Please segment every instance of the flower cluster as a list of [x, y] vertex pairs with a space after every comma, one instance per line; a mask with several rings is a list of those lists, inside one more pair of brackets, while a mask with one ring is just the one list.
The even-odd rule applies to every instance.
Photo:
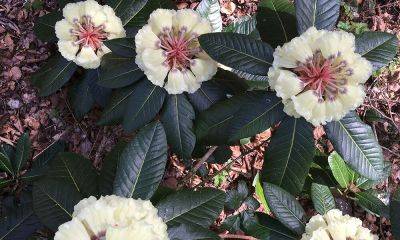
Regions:
[[59, 40], [58, 43], [58, 47], [60, 52], [63, 57], [70, 61], [74, 61], [76, 64], [85, 68], [91, 69], [99, 67], [102, 56], [110, 51], [103, 43], [103, 41], [111, 39], [125, 37], [125, 31], [120, 20], [115, 14], [112, 8], [106, 5], [102, 6], [93, 0], [89, 0], [81, 2], [67, 4], [63, 10], [64, 19], [57, 22], [55, 26], [56, 35]]
[[306, 232], [302, 236], [301, 240], [378, 240], [377, 236], [370, 233], [369, 229], [362, 227], [362, 222], [360, 219], [352, 217], [348, 215], [342, 215], [342, 211], [334, 209], [327, 212], [324, 216], [320, 215], [313, 216], [310, 220], [306, 226]]
[[143, 70], [149, 80], [154, 84], [158, 86], [163, 87], [171, 94], [179, 94], [185, 92], [193, 93], [200, 88], [201, 83], [210, 79], [217, 72], [217, 65], [200, 47], [198, 40], [198, 36], [212, 31], [209, 21], [200, 17], [198, 13], [189, 9], [174, 11], [176, 10], [157, 9], [151, 14], [147, 25], [140, 29], [135, 38], [136, 50], [137, 53], [136, 60], [137, 65]]
[[274, 62], [268, 74], [270, 86], [277, 92], [277, 96], [281, 97], [285, 106], [284, 110], [289, 115], [296, 117], [303, 117], [308, 121], [315, 125], [325, 124], [330, 121], [339, 120], [343, 117], [350, 111], [361, 105], [364, 99], [365, 95], [364, 89], [362, 84], [368, 80], [372, 73], [372, 67], [371, 63], [355, 52], [355, 38], [353, 34], [348, 33], [341, 31], [334, 31], [318, 30], [312, 27], [300, 36], [295, 38], [281, 47], [278, 47], [274, 53]]
[[120, 240], [124, 239], [135, 240], [168, 240], [167, 230], [167, 226], [157, 214], [157, 209], [152, 205], [150, 201], [137, 200], [129, 198], [124, 198], [116, 196], [101, 197], [98, 201], [95, 197], [90, 197], [81, 201], [75, 206], [72, 220], [59, 226], [58, 230], [55, 235], [54, 240]]

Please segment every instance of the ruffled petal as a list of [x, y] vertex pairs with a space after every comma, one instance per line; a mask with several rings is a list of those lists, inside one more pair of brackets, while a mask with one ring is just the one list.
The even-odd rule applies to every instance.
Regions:
[[78, 21], [80, 21], [81, 17], [84, 15], [84, 11], [83, 2], [80, 2], [76, 3], [67, 3], [63, 9], [63, 14], [64, 18], [72, 24]]
[[316, 48], [320, 50], [322, 54], [325, 58], [329, 58], [332, 56], [339, 56], [343, 54], [349, 53], [354, 53], [355, 49], [355, 38], [353, 34], [344, 32], [345, 31], [335, 31], [333, 32], [327, 32], [322, 36], [314, 43]]
[[90, 21], [97, 27], [103, 24], [107, 21], [107, 17], [105, 13], [103, 11], [103, 7], [95, 1], [93, 0], [87, 0], [83, 2], [82, 1], [84, 10], [83, 9], [84, 15], [84, 16], [89, 17]]
[[318, 103], [319, 102], [318, 98], [314, 93], [314, 92], [310, 90], [293, 97], [292, 98], [296, 112], [302, 116], [308, 121], [311, 119], [313, 111], [315, 107]]
[[91, 69], [99, 68], [101, 59], [97, 56], [93, 49], [90, 47], [83, 46], [81, 50], [76, 57], [77, 58], [73, 61], [78, 65], [84, 67], [82, 68]]
[[136, 51], [139, 55], [140, 54], [147, 48], [154, 49], [160, 49], [160, 45], [161, 43], [159, 38], [155, 35], [150, 26], [151, 25], [145, 25], [144, 27], [139, 30], [135, 37], [135, 43]]
[[62, 19], [55, 24], [55, 32], [58, 39], [62, 40], [66, 40], [71, 41], [75, 39], [71, 32], [73, 29], [74, 28], [72, 24], [70, 24], [67, 20], [63, 19]]
[[73, 239], [78, 240], [90, 240], [91, 238], [89, 234], [86, 230], [84, 225], [78, 220], [78, 219], [74, 218], [72, 220], [63, 224], [58, 227], [58, 231], [56, 233], [54, 237], [54, 240], [69, 240]]
[[332, 101], [331, 100], [327, 100], [326, 103], [326, 122], [335, 121], [333, 120], [337, 121], [339, 120], [346, 115], [347, 112], [346, 109], [344, 109], [342, 104], [340, 100], [336, 99]]
[[327, 119], [326, 114], [326, 101], [322, 101], [324, 102], [318, 102], [314, 109], [312, 113], [312, 117], [311, 117], [310, 121], [314, 126], [318, 126], [322, 124], [322, 125], [326, 124]]
[[183, 10], [178, 10], [174, 17], [173, 18], [173, 27], [174, 25], [176, 31], [182, 31], [189, 32], [200, 22], [201, 18], [199, 14], [195, 11], [190, 9], [181, 9]]
[[327, 227], [327, 223], [325, 221], [323, 216], [319, 214], [317, 215], [316, 215], [311, 218], [306, 226], [306, 231], [307, 233], [311, 233], [315, 231], [320, 228], [324, 228]]
[[284, 100], [291, 98], [291, 97], [296, 95], [301, 92], [304, 88], [304, 84], [303, 83], [295, 74], [291, 72], [286, 70], [275, 69], [271, 68], [272, 73], [270, 75], [269, 73], [269, 78], [270, 86], [274, 88], [277, 92], [277, 96], [282, 98]]
[[285, 44], [281, 47], [277, 47], [274, 53], [274, 60], [273, 65], [277, 67], [290, 68], [294, 68], [298, 66], [298, 62], [304, 63], [313, 56], [313, 51], [309, 46], [305, 38], [300, 37], [296, 37], [289, 42]]
[[202, 19], [199, 23], [195, 25], [191, 31], [192, 34], [196, 36], [202, 35], [203, 34], [212, 32], [212, 27], [209, 21], [205, 19]]
[[190, 68], [193, 73], [196, 77], [196, 81], [199, 82], [207, 81], [208, 80], [216, 74], [217, 70], [217, 64], [215, 61], [209, 60], [197, 59], [193, 59], [190, 65]]
[[338, 97], [341, 102], [343, 107], [346, 111], [353, 110], [360, 106], [364, 101], [365, 95], [364, 87], [362, 85], [354, 86], [350, 85], [346, 87], [346, 92], [344, 93], [339, 93]]
[[168, 80], [164, 87], [169, 94], [180, 94], [188, 90], [184, 75], [186, 75], [181, 71], [180, 71], [177, 69], [173, 69], [169, 72], [168, 76]]
[[[126, 36], [126, 32], [123, 26], [122, 22], [120, 18], [116, 16], [114, 10], [110, 7], [106, 5], [104, 6], [103, 7], [103, 11], [107, 18], [105, 23], [104, 24], [105, 28], [104, 28], [106, 32], [113, 34], [115, 37], [113, 38], [121, 38]], [[109, 39], [111, 39], [110, 36]]]
[[297, 113], [295, 108], [294, 105], [293, 101], [290, 99], [286, 99], [288, 100], [283, 100], [284, 107], [283, 111], [288, 115], [296, 118], [300, 118], [301, 116], [301, 115]]
[[74, 60], [76, 57], [76, 53], [78, 52], [79, 48], [80, 47], [76, 45], [71, 41], [58, 41], [58, 43], [57, 43], [59, 51], [63, 57], [70, 61]]
[[158, 35], [163, 32], [168, 32], [172, 30], [173, 20], [175, 13], [173, 10], [162, 9], [158, 9], [156, 10], [150, 14], [150, 17], [148, 23], [151, 27], [153, 31], [156, 35]]

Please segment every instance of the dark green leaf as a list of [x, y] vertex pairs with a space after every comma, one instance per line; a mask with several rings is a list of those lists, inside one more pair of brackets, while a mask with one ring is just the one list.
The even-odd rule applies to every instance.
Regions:
[[275, 219], [266, 214], [262, 213], [256, 213], [256, 215], [248, 219], [244, 219], [243, 224], [244, 229], [246, 233], [254, 237], [265, 240], [287, 240], [292, 239], [294, 240], [298, 238], [292, 231], [288, 229], [281, 223]]
[[246, 196], [244, 197], [243, 197], [239, 194], [237, 190], [233, 189], [234, 190], [228, 190], [226, 194], [225, 207], [231, 210], [236, 210], [241, 206], [243, 201], [244, 201]]
[[56, 54], [48, 60], [46, 64], [37, 72], [33, 75], [31, 79], [33, 84], [38, 88], [40, 92], [40, 96], [47, 96], [52, 94], [61, 88], [65, 83], [69, 81], [69, 80], [77, 69], [77, 65], [71, 61], [68, 61], [59, 54]]
[[297, 21], [298, 25], [298, 32], [301, 34], [305, 32], [309, 28], [314, 26], [318, 29], [333, 30], [338, 20], [340, 11], [340, 0], [295, 0], [296, 12]]
[[89, 159], [87, 159], [80, 155], [70, 152], [64, 152], [58, 154], [56, 158], [52, 162], [49, 170], [46, 177], [55, 181], [68, 182], [73, 184], [77, 192], [86, 197], [91, 196], [95, 196], [98, 192], [97, 179], [98, 175], [96, 171], [93, 167]]
[[361, 192], [355, 193], [356, 199], [358, 200], [357, 203], [365, 209], [370, 212], [378, 216], [389, 217], [389, 210], [387, 206], [378, 198], [367, 191], [363, 192]]
[[259, 201], [252, 196], [248, 196], [250, 197], [247, 197], [243, 203], [244, 204], [246, 205], [248, 210], [252, 210], [255, 211], [260, 207], [260, 205]]
[[127, 144], [120, 157], [114, 183], [114, 194], [129, 198], [134, 197], [132, 198], [150, 199], [158, 187], [164, 174], [167, 160], [167, 153], [168, 147], [165, 132], [160, 122], [154, 122], [145, 127], [136, 135], [135, 139]]
[[6, 156], [7, 156], [11, 163], [12, 161], [13, 163], [15, 156], [15, 150], [13, 146], [11, 145], [9, 145], [4, 143], [0, 145], [0, 152], [4, 154]]
[[147, 0], [147, 4], [128, 22], [126, 26], [133, 27], [141, 27], [147, 24], [150, 14], [155, 10], [159, 8], [168, 9], [175, 9], [177, 5], [170, 0]]
[[271, 46], [263, 42], [246, 35], [233, 33], [211, 33], [202, 35], [198, 38], [203, 49], [215, 60], [220, 63], [237, 70], [256, 75], [267, 75], [269, 67], [272, 65], [273, 57], [273, 50]]
[[15, 199], [10, 199], [10, 206], [4, 204], [5, 199], [3, 200], [2, 213], [3, 214], [0, 219], [0, 240], [26, 240], [33, 233], [42, 227], [41, 223], [34, 213], [32, 207], [32, 197], [30, 192], [22, 195], [23, 198], [19, 204], [16, 204], [13, 200]]
[[220, 190], [209, 188], [202, 188], [197, 191], [187, 190], [181, 190], [174, 194], [170, 195], [159, 203], [157, 206], [159, 215], [168, 225], [181, 224], [192, 224], [196, 226], [208, 227], [213, 223], [220, 213], [222, 211], [225, 198], [225, 193]]
[[227, 217], [221, 224], [221, 229], [229, 231], [230, 233], [234, 233], [240, 230], [241, 223], [241, 219], [240, 214], [235, 214], [237, 215], [232, 215]]
[[279, 221], [288, 228], [300, 235], [300, 234], [304, 233], [305, 227], [305, 220], [306, 216], [304, 211], [299, 202], [291, 195], [287, 192], [281, 188], [275, 185], [267, 183], [264, 183], [263, 187], [264, 189], [264, 193], [268, 202], [269, 206], [271, 210]]
[[229, 25], [224, 29], [224, 32], [232, 32], [242, 34], [249, 35], [254, 31], [256, 31], [256, 26], [257, 22], [255, 17], [245, 16], [239, 18]]
[[176, 192], [175, 191], [175, 190], [171, 188], [164, 186], [160, 185], [157, 189], [153, 195], [150, 200], [151, 201], [153, 205], [157, 205], [160, 201], [164, 199], [168, 196]]
[[168, 95], [161, 116], [161, 122], [163, 123], [167, 136], [168, 142], [171, 146], [172, 150], [181, 157], [185, 159], [190, 159], [196, 142], [196, 137], [193, 132], [193, 121], [195, 117], [195, 113], [193, 107], [187, 99], [185, 95], [181, 94], [182, 95]]
[[200, 88], [194, 93], [192, 94], [188, 94], [189, 99], [196, 111], [201, 112], [206, 110], [213, 105], [221, 100], [226, 98], [226, 92], [222, 90], [220, 86], [216, 83], [213, 81], [208, 81], [202, 83]]
[[382, 151], [380, 146], [376, 139], [370, 126], [364, 124], [355, 112], [351, 112], [339, 121], [329, 123], [325, 126], [325, 130], [335, 149], [352, 168], [365, 177], [374, 180], [378, 180], [382, 178], [384, 166]]
[[208, 19], [211, 24], [214, 33], [215, 32], [221, 32], [222, 30], [223, 25], [221, 13], [221, 9], [220, 4], [218, 0], [202, 0], [197, 7], [196, 11], [200, 14], [202, 18]]
[[116, 173], [122, 154], [122, 153], [125, 148], [127, 143], [122, 141], [123, 142], [120, 142], [105, 156], [102, 168], [101, 169], [99, 177], [99, 187], [100, 195], [104, 196], [107, 195], [111, 195], [113, 192], [114, 182]]
[[89, 112], [95, 103], [94, 97], [90, 88], [90, 81], [96, 81], [97, 83], [98, 75], [97, 70], [92, 70], [88, 71], [85, 71], [85, 74], [82, 80], [79, 81], [70, 89], [69, 94], [70, 99], [76, 118], [81, 119], [85, 114]]
[[356, 51], [368, 60], [373, 64], [375, 70], [376, 70], [387, 65], [396, 55], [398, 47], [398, 40], [396, 35], [391, 34], [383, 32], [366, 32], [356, 37]]
[[302, 191], [304, 184], [314, 157], [314, 141], [312, 128], [310, 124], [302, 118], [297, 118], [287, 117], [281, 124], [272, 137], [268, 148], [265, 153], [264, 163], [263, 167], [262, 176], [263, 181], [269, 182], [281, 187], [292, 194], [296, 194]]
[[14, 174], [12, 166], [9, 158], [5, 154], [0, 152], [0, 170], [1, 170], [13, 175]]
[[203, 228], [197, 225], [185, 224], [178, 224], [180, 225], [173, 226], [168, 228], [168, 235], [170, 240], [216, 240], [220, 239], [218, 235], [212, 231], [209, 230], [205, 228]]
[[137, 85], [133, 85], [120, 89], [116, 90], [113, 94], [109, 102], [103, 111], [102, 115], [98, 123], [100, 125], [106, 125], [120, 123], [123, 119], [123, 117], [125, 113], [126, 108], [127, 108], [130, 96], [134, 93], [135, 87]]
[[332, 173], [336, 180], [342, 188], [347, 188], [350, 184], [352, 181], [352, 177], [353, 171], [350, 169], [348, 167], [344, 161], [338, 153], [334, 152], [332, 152], [329, 157], [328, 160]]
[[121, 18], [122, 23], [124, 26], [126, 25], [143, 9], [150, 0], [108, 0], [108, 5], [112, 7], [114, 10], [117, 16]]
[[132, 58], [136, 56], [135, 43], [135, 39], [133, 38], [116, 38], [118, 39], [114, 39], [106, 41], [104, 43], [114, 54], [126, 57], [132, 57]]
[[[400, 207], [400, 187], [394, 194], [391, 201], [390, 210], [390, 217], [391, 225], [394, 226], [400, 226], [400, 213], [399, 215]], [[396, 240], [400, 240], [400, 228], [398, 227], [392, 227], [392, 232]]]
[[329, 187], [315, 183], [312, 183], [311, 190], [311, 196], [313, 203], [314, 207], [318, 213], [322, 215], [326, 214], [328, 211], [335, 208], [335, 201], [333, 196], [329, 188]]
[[12, 163], [14, 171], [15, 169], [15, 174], [18, 174], [25, 165], [26, 164], [31, 152], [31, 145], [29, 137], [29, 133], [24, 133], [19, 139], [16, 145], [15, 149], [15, 158], [13, 162]]
[[59, 11], [54, 11], [40, 17], [35, 21], [34, 30], [35, 33], [37, 37], [41, 40], [45, 42], [49, 42], [57, 39], [56, 37], [55, 30], [55, 26], [56, 22], [62, 19], [62, 13]]
[[56, 231], [59, 225], [71, 220], [74, 207], [82, 198], [82, 196], [76, 189], [71, 182], [57, 181], [53, 179], [43, 179], [34, 183], [33, 192], [33, 208], [35, 213], [39, 218], [42, 223], [54, 231]]
[[109, 88], [119, 88], [127, 86], [140, 80], [144, 77], [144, 73], [136, 64], [134, 58], [121, 56], [112, 53], [104, 56], [101, 63], [98, 85]]
[[297, 28], [296, 21], [294, 4], [288, 0], [268, 0], [260, 3], [260, 7], [257, 16], [257, 29], [259, 29], [262, 40], [270, 44], [274, 47], [278, 46], [290, 41], [293, 38], [297, 36]]
[[152, 84], [151, 82], [146, 79], [136, 84], [133, 92], [128, 101], [128, 107], [124, 116], [123, 125], [124, 129], [129, 132], [136, 130], [151, 121], [157, 115], [163, 104], [166, 95], [166, 91], [162, 88]]

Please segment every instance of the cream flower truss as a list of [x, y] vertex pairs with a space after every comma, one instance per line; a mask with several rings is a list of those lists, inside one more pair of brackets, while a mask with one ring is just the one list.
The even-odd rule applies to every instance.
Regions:
[[137, 54], [136, 59], [136, 64], [143, 70], [147, 77], [153, 84], [165, 88], [169, 94], [179, 94], [185, 92], [193, 93], [200, 88], [202, 82], [209, 80], [217, 72], [217, 64], [201, 49], [197, 39], [199, 35], [211, 32], [212, 28], [208, 20], [201, 18], [197, 12], [187, 9], [175, 11], [174, 10], [158, 9], [151, 14], [147, 25], [140, 29], [135, 38], [136, 50]]
[[111, 39], [125, 37], [125, 31], [120, 20], [115, 14], [112, 8], [106, 5], [102, 6], [93, 0], [89, 0], [81, 2], [67, 4], [63, 10], [64, 19], [57, 22], [55, 26], [56, 35], [59, 40], [57, 45], [62, 56], [68, 60], [74, 62], [78, 65], [88, 69], [93, 69], [99, 67], [102, 56], [110, 51], [103, 43], [103, 41]]
[[274, 53], [274, 62], [268, 74], [270, 86], [276, 91], [278, 97], [281, 97], [285, 106], [284, 111], [288, 114], [292, 116], [298, 117], [302, 116], [308, 121], [315, 125], [326, 124], [327, 122], [340, 120], [343, 117], [350, 111], [361, 105], [364, 99], [365, 95], [363, 84], [368, 80], [372, 73], [372, 64], [355, 52], [355, 38], [352, 34], [340, 31], [332, 31], [318, 30], [312, 26], [305, 33], [280, 47], [278, 47]]
[[58, 230], [55, 235], [54, 240], [129, 240], [168, 240], [167, 226], [157, 214], [157, 209], [152, 205], [150, 201], [137, 200], [129, 198], [124, 198], [116, 196], [101, 197], [98, 201], [95, 197], [90, 197], [81, 201], [75, 206], [72, 220], [59, 226]]
[[306, 227], [306, 232], [302, 236], [301, 240], [378, 240], [377, 236], [370, 233], [369, 229], [362, 227], [362, 222], [360, 219], [352, 217], [348, 215], [343, 215], [341, 211], [336, 209], [328, 211], [325, 215], [317, 215], [311, 218]]

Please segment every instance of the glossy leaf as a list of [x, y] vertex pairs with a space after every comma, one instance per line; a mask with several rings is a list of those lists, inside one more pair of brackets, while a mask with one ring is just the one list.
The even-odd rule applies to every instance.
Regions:
[[333, 196], [330, 190], [327, 186], [315, 183], [312, 183], [311, 190], [311, 196], [315, 210], [320, 214], [322, 215], [326, 214], [329, 210], [336, 208], [335, 201]]
[[23, 133], [25, 134], [21, 135], [17, 142], [15, 149], [15, 158], [12, 163], [14, 169], [16, 174], [18, 174], [25, 165], [27, 162], [30, 156], [31, 152], [31, 143], [29, 137], [29, 133]]
[[270, 143], [265, 153], [262, 174], [262, 179], [267, 182], [272, 183], [280, 187], [293, 194], [296, 194], [302, 191], [306, 178], [309, 172], [310, 167], [313, 160], [315, 150], [313, 134], [312, 128], [308, 122], [301, 118], [296, 118], [288, 117], [283, 120], [278, 129], [273, 135]]
[[12, 166], [9, 158], [5, 154], [0, 152], [0, 170], [7, 172], [9, 174], [14, 174]]
[[270, 45], [246, 35], [233, 33], [211, 33], [209, 34], [200, 35], [199, 39], [201, 46], [213, 59], [222, 64], [237, 70], [256, 75], [267, 75], [268, 71], [272, 64], [274, 51]]
[[62, 13], [59, 11], [54, 11], [49, 13], [38, 18], [37, 19], [34, 26], [34, 31], [37, 37], [41, 40], [45, 42], [48, 42], [53, 41], [57, 39], [55, 32], [55, 26], [56, 22], [62, 19]]
[[346, 188], [349, 187], [352, 180], [353, 171], [350, 169], [348, 167], [344, 161], [338, 153], [334, 152], [332, 152], [328, 158], [329, 165], [333, 175], [334, 176], [336, 180], [342, 188]]
[[389, 211], [388, 206], [387, 206], [378, 198], [372, 194], [368, 191], [364, 191], [366, 192], [361, 192], [355, 193], [355, 196], [358, 201], [357, 202], [358, 204], [368, 211], [378, 216], [389, 217]]
[[127, 86], [140, 80], [144, 77], [143, 71], [137, 66], [133, 57], [126, 57], [117, 55], [113, 53], [112, 54], [108, 54], [103, 57], [100, 69], [98, 85], [109, 88], [119, 88]]
[[124, 26], [128, 24], [146, 5], [150, 0], [108, 0], [108, 4], [113, 8], [117, 16], [121, 19], [122, 23]]
[[84, 115], [90, 111], [95, 103], [94, 97], [90, 88], [91, 88], [90, 82], [98, 80], [98, 74], [96, 70], [91, 71], [86, 71], [83, 79], [77, 82], [76, 83], [69, 92], [69, 96], [73, 109], [76, 118], [81, 119]]
[[267, 183], [265, 182], [263, 186], [265, 195], [271, 210], [279, 221], [288, 228], [300, 235], [300, 234], [304, 233], [305, 227], [305, 220], [306, 216], [304, 211], [299, 202], [291, 195], [287, 192], [281, 188], [275, 185]]
[[123, 125], [124, 129], [129, 132], [136, 130], [142, 127], [153, 119], [159, 112], [164, 102], [166, 95], [166, 91], [162, 88], [152, 84], [151, 82], [146, 79], [136, 84], [131, 96], [129, 98], [128, 103], [129, 107], [126, 111], [124, 116]]
[[295, 0], [296, 12], [297, 21], [298, 25], [298, 32], [301, 34], [305, 32], [309, 28], [313, 26], [319, 29], [331, 30], [335, 27], [339, 17], [340, 4], [340, 0]]
[[376, 139], [370, 126], [364, 124], [355, 112], [351, 112], [339, 121], [327, 123], [324, 128], [335, 149], [352, 168], [362, 175], [373, 180], [378, 180], [382, 178], [384, 166], [381, 147]]
[[241, 17], [240, 17], [233, 22], [224, 29], [224, 32], [231, 32], [248, 35], [252, 34], [255, 31], [257, 31], [256, 27], [257, 21], [255, 17], [245, 16]]
[[47, 62], [38, 72], [34, 73], [31, 79], [33, 85], [39, 89], [40, 96], [47, 96], [52, 94], [59, 90], [66, 82], [68, 82], [76, 70], [77, 69], [77, 65], [71, 61], [68, 61], [59, 54], [56, 54], [50, 58]]
[[190, 224], [207, 228], [213, 223], [223, 209], [225, 197], [225, 193], [220, 190], [209, 188], [202, 188], [197, 191], [187, 190], [181, 190], [174, 194], [170, 195], [159, 203], [157, 206], [159, 215], [169, 226], [179, 224]]
[[128, 198], [132, 198], [150, 199], [158, 187], [164, 174], [167, 160], [167, 151], [168, 149], [165, 132], [160, 122], [154, 122], [145, 127], [135, 136], [134, 140], [128, 143], [122, 152], [119, 161], [114, 184], [114, 194]]
[[356, 51], [368, 60], [373, 64], [375, 70], [376, 70], [387, 65], [396, 55], [398, 47], [398, 40], [396, 36], [392, 34], [383, 32], [366, 32], [356, 37]]
[[114, 54], [126, 57], [134, 57], [136, 56], [135, 43], [135, 39], [133, 38], [116, 38], [118, 39], [114, 39], [106, 41], [104, 43]]
[[204, 18], [208, 19], [211, 24], [214, 33], [215, 32], [221, 32], [223, 23], [222, 21], [221, 10], [220, 4], [218, 0], [202, 0], [197, 7], [196, 11]]
[[262, 40], [268, 43], [274, 47], [278, 46], [290, 41], [293, 38], [297, 36], [297, 26], [296, 21], [294, 4], [288, 0], [265, 0], [260, 3], [260, 7], [257, 14], [257, 29], [259, 29]]
[[194, 93], [190, 94], [188, 94], [188, 97], [191, 103], [196, 111], [201, 112], [206, 110], [213, 105], [222, 100], [226, 98], [226, 93], [218, 84], [213, 81], [208, 81], [202, 83], [200, 88]]
[[161, 116], [161, 122], [163, 123], [167, 136], [168, 141], [173, 151], [181, 157], [185, 159], [190, 159], [196, 142], [196, 137], [193, 131], [193, 121], [195, 117], [195, 113], [193, 107], [187, 99], [185, 95], [181, 94], [182, 95], [168, 95]]
[[181, 224], [168, 228], [168, 235], [170, 240], [189, 240], [187, 239], [194, 240], [216, 240], [220, 239], [218, 235], [212, 231], [206, 228], [199, 227], [198, 225], [184, 224]]

